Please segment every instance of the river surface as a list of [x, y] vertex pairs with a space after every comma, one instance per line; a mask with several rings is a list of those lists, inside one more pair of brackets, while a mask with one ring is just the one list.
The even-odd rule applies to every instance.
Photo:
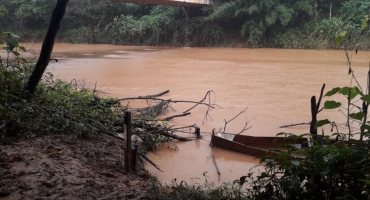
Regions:
[[[207, 108], [201, 106], [191, 111], [191, 115], [173, 120], [174, 125], [183, 126], [197, 124], [201, 129], [203, 139], [189, 142], [173, 142], [165, 144], [154, 153], [148, 153], [149, 157], [160, 166], [164, 173], [158, 171], [148, 165], [147, 169], [164, 182], [168, 183], [175, 178], [189, 182], [204, 182], [204, 172], [209, 180], [218, 183], [232, 181], [246, 174], [259, 162], [252, 157], [209, 146], [211, 130], [223, 128], [226, 120], [230, 120], [241, 111], [247, 108], [246, 112], [228, 124], [225, 132], [239, 133], [243, 128], [247, 120], [251, 128], [242, 134], [261, 136], [273, 136], [282, 131], [300, 134], [309, 132], [309, 125], [297, 126], [280, 130], [279, 126], [310, 121], [310, 99], [312, 95], [318, 96], [323, 83], [326, 83], [326, 91], [338, 86], [342, 87], [350, 84], [351, 78], [348, 74], [347, 60], [343, 51], [313, 50], [254, 49], [222, 48], [176, 48], [154, 47], [139, 47], [104, 45], [68, 44], [56, 44], [52, 55], [60, 60], [56, 63], [52, 61], [48, 68], [56, 77], [69, 81], [73, 79], [82, 80], [89, 86], [93, 88], [97, 82], [97, 89], [119, 98], [153, 94], [169, 89], [170, 93], [162, 97], [174, 100], [185, 100], [198, 101], [202, 99], [208, 90], [216, 92], [210, 97], [222, 108], [211, 109], [209, 120], [203, 121]], [[370, 53], [360, 51], [357, 55], [350, 53], [352, 57], [352, 63], [357, 78], [363, 86], [366, 82], [366, 73], [369, 67]], [[321, 120], [327, 118], [340, 122], [346, 121], [339, 110], [325, 110], [318, 115]], [[167, 115], [177, 114], [191, 107], [191, 104], [182, 104], [178, 103], [173, 105], [174, 110], [170, 110]], [[41, 44], [24, 44], [32, 52], [39, 52]], [[214, 155], [222, 176], [217, 174], [210, 155]], [[142, 101], [130, 102], [134, 106], [143, 105]], [[344, 101], [343, 97], [338, 96], [333, 98], [324, 98]], [[187, 137], [194, 137], [189, 134], [181, 134]], [[326, 130], [325, 134], [330, 134], [330, 130]], [[256, 171], [258, 167], [251, 170]]]

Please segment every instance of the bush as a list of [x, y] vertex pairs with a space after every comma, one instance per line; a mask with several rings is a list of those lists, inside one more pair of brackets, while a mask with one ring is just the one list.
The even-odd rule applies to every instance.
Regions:
[[123, 108], [116, 99], [108, 98], [100, 98], [94, 90], [90, 90], [74, 82], [66, 83], [60, 80], [54, 80], [52, 74], [48, 73], [43, 79], [34, 95], [30, 95], [24, 89], [29, 76], [34, 65], [21, 57], [19, 50], [25, 51], [24, 47], [19, 46], [16, 36], [10, 33], [2, 33], [8, 39], [4, 48], [7, 52], [5, 60], [0, 59], [0, 119], [1, 125], [0, 140], [9, 137], [23, 137], [27, 138], [45, 134], [72, 134], [78, 137], [97, 136], [101, 131], [102, 127], [107, 130], [112, 131], [116, 129], [113, 125]]

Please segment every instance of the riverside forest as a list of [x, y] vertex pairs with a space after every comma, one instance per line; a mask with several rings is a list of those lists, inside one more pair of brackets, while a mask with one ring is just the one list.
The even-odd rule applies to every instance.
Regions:
[[[369, 49], [369, 28], [370, 0], [225, 0], [213, 0], [213, 5], [199, 8], [188, 8], [164, 6], [159, 6], [117, 2], [106, 0], [71, 0], [58, 35], [58, 41], [74, 43], [81, 43], [131, 45], [199, 46], [206, 47], [220, 46], [225, 47], [247, 47], [252, 48], [263, 47], [313, 49], [333, 49], [340, 48], [335, 41], [345, 39], [343, 45], [348, 46], [359, 43], [363, 49]], [[57, 0], [0, 0], [0, 26], [2, 30], [10, 31], [20, 36], [23, 41], [42, 41], [45, 32], [49, 22], [51, 13]]]
[[[165, 6], [128, 3], [104, 0], [0, 0], [0, 199], [94, 199], [209, 200], [321, 199], [334, 200], [370, 199], [370, 135], [369, 106], [370, 102], [369, 35], [370, 0], [214, 0], [212, 5], [197, 7]], [[243, 135], [247, 138], [272, 138], [267, 146], [250, 139], [247, 148], [260, 154], [238, 153], [216, 145], [223, 141], [233, 148], [237, 142], [234, 138]], [[163, 175], [171, 179], [164, 182]]]

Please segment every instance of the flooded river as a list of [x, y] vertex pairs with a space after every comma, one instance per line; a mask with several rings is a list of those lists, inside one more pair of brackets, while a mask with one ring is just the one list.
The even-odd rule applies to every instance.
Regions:
[[[249, 156], [220, 149], [209, 147], [210, 133], [213, 128], [219, 129], [224, 126], [224, 120], [229, 120], [247, 107], [247, 111], [227, 125], [226, 132], [239, 133], [247, 120], [252, 127], [242, 134], [265, 136], [273, 136], [282, 131], [300, 134], [307, 133], [310, 128], [306, 125], [280, 130], [279, 126], [310, 121], [310, 99], [312, 95], [319, 95], [322, 84], [326, 82], [326, 92], [334, 87], [349, 85], [350, 81], [345, 54], [341, 51], [295, 50], [264, 49], [194, 48], [132, 47], [126, 46], [71, 44], [56, 44], [54, 49], [53, 56], [59, 59], [59, 63], [51, 63], [48, 69], [57, 77], [67, 81], [82, 79], [93, 88], [96, 81], [98, 89], [106, 92], [111, 96], [122, 98], [153, 94], [169, 89], [171, 92], [163, 97], [175, 100], [188, 100], [197, 101], [202, 99], [208, 90], [213, 90], [216, 94], [211, 96], [221, 108], [212, 109], [210, 113], [211, 118], [204, 122], [206, 108], [202, 107], [192, 110], [190, 116], [174, 119], [173, 123], [179, 126], [197, 124], [201, 129], [203, 139], [189, 142], [172, 142], [161, 147], [155, 153], [149, 153], [149, 157], [159, 165], [164, 173], [157, 171], [150, 166], [146, 168], [162, 181], [168, 183], [173, 179], [200, 182], [204, 180], [202, 175], [205, 171], [209, 181], [219, 182], [232, 181], [247, 173], [258, 161]], [[353, 66], [356, 75], [361, 84], [365, 85], [370, 53], [360, 51], [357, 55], [353, 55]], [[319, 118], [323, 119], [327, 118], [341, 122], [345, 120], [337, 109], [320, 113]], [[179, 113], [191, 107], [191, 104], [174, 104], [168, 115]], [[212, 161], [209, 156], [214, 154], [222, 176], [218, 176]], [[40, 50], [40, 44], [26, 44], [25, 46], [36, 52]], [[132, 102], [138, 105], [143, 102]]]

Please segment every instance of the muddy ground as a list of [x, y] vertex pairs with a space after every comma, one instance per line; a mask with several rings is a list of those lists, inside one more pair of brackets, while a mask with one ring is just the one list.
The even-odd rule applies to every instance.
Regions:
[[136, 174], [132, 173], [126, 173], [123, 165], [124, 159], [123, 143], [109, 138], [89, 139], [76, 139], [69, 136], [54, 135], [18, 141], [10, 144], [0, 144], [0, 199], [66, 199], [70, 200], [75, 199], [149, 199], [146, 195], [147, 190], [149, 190], [151, 177], [147, 172], [142, 169]]

